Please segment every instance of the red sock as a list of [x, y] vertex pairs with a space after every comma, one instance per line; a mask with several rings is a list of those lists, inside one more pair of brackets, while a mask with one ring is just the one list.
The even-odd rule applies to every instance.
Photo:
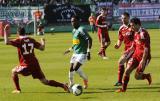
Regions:
[[103, 47], [101, 48], [102, 56], [106, 56], [105, 49]]
[[65, 85], [61, 83], [54, 80], [48, 80], [48, 85], [51, 86], [58, 87], [62, 87], [63, 89], [64, 86]]
[[120, 65], [119, 63], [118, 74], [118, 82], [122, 83], [122, 80], [124, 72], [124, 65]]
[[19, 80], [18, 75], [14, 75], [14, 73], [12, 77], [15, 87], [16, 87], [16, 90], [21, 90], [19, 84]]
[[126, 91], [129, 80], [129, 76], [126, 76], [125, 74], [123, 81], [122, 89]]

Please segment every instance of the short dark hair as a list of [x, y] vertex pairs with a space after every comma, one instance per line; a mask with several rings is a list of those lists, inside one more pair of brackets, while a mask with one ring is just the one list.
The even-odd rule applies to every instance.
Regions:
[[25, 32], [25, 28], [23, 27], [18, 27], [17, 30], [18, 34], [21, 35], [25, 35], [26, 33]]
[[132, 23], [137, 24], [135, 25], [140, 25], [141, 27], [141, 23], [140, 19], [135, 17], [136, 18], [133, 18], [129, 21]]
[[78, 21], [80, 21], [80, 18], [76, 15], [74, 15], [70, 18], [74, 18]]
[[130, 14], [128, 12], [124, 12], [122, 15], [129, 17], [130, 17]]

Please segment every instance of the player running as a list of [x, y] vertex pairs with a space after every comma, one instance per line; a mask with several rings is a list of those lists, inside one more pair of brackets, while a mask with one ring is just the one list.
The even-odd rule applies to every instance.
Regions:
[[35, 58], [34, 50], [35, 48], [42, 51], [45, 49], [45, 40], [43, 39], [41, 39], [41, 43], [38, 42], [32, 38], [29, 37], [25, 35], [25, 29], [20, 27], [17, 30], [18, 38], [14, 40], [10, 40], [7, 35], [6, 33], [8, 29], [8, 25], [6, 25], [4, 29], [5, 33], [4, 36], [4, 40], [6, 45], [11, 45], [15, 47], [17, 47], [18, 51], [19, 60], [20, 64], [14, 68], [12, 70], [12, 78], [15, 85], [15, 90], [11, 93], [21, 93], [21, 89], [19, 83], [19, 79], [18, 75], [20, 74], [24, 76], [26, 76], [33, 75], [31, 76], [35, 79], [39, 79], [43, 84], [56, 87], [60, 87], [64, 89], [66, 91], [68, 91], [68, 88], [66, 84], [61, 83], [54, 80], [47, 80], [41, 69], [38, 61], [36, 57]]
[[64, 54], [67, 54], [68, 53], [73, 49], [74, 52], [71, 58], [70, 63], [71, 64], [69, 74], [69, 76], [70, 88], [74, 83], [73, 77], [75, 72], [79, 74], [79, 76], [83, 79], [84, 83], [84, 88], [86, 89], [88, 86], [88, 79], [87, 77], [82, 70], [81, 67], [87, 58], [89, 61], [91, 57], [90, 56], [90, 50], [92, 46], [92, 40], [90, 36], [86, 30], [85, 31], [84, 27], [80, 26], [79, 17], [77, 16], [73, 16], [71, 19], [71, 23], [74, 28], [72, 32], [73, 38], [73, 46], [64, 52]]
[[[149, 34], [145, 29], [141, 27], [141, 21], [137, 18], [132, 18], [130, 22], [131, 28], [135, 31], [134, 40], [133, 44], [129, 50], [134, 50], [134, 52], [132, 56], [129, 60], [127, 64], [127, 67], [124, 74], [122, 88], [117, 90], [116, 92], [124, 92], [126, 91], [130, 76], [131, 72], [135, 69], [136, 69], [135, 76], [136, 79], [138, 80], [142, 80], [147, 79], [149, 84], [150, 85], [152, 81], [150, 73], [145, 74], [144, 71], [146, 67], [149, 63], [151, 59], [151, 55], [150, 42], [150, 38]], [[128, 51], [126, 52], [130, 52], [132, 51]]]
[[[125, 12], [121, 15], [121, 17], [122, 25], [120, 27], [118, 33], [118, 38], [117, 42], [114, 47], [116, 48], [114, 49], [119, 49], [121, 47], [122, 43], [123, 41], [124, 43], [124, 51], [125, 51], [130, 48], [133, 42], [134, 38], [134, 33], [131, 29], [129, 23], [130, 17], [129, 13]], [[131, 54], [127, 54], [124, 52], [121, 56], [118, 62], [118, 82], [113, 86], [121, 86], [122, 84], [122, 80], [125, 68], [124, 69], [124, 65], [129, 59], [132, 55], [133, 54], [133, 50], [132, 52], [129, 53]]]

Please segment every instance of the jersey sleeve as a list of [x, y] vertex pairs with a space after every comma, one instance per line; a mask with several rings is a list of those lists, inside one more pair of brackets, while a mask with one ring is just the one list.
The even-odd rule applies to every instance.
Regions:
[[100, 25], [101, 19], [101, 17], [99, 15], [96, 20], [96, 25]]
[[11, 45], [15, 47], [20, 47], [20, 39], [16, 39], [14, 40], [10, 40]]
[[144, 32], [140, 33], [141, 36], [141, 40], [142, 40], [144, 44], [144, 48], [145, 47], [149, 48], [150, 44], [150, 40], [148, 32]]
[[34, 48], [39, 49], [39, 47], [42, 45], [34, 39], [32, 39], [34, 44]]
[[120, 28], [118, 32], [118, 39], [121, 41], [123, 41], [124, 38], [122, 34], [122, 30], [121, 29], [123, 28]]

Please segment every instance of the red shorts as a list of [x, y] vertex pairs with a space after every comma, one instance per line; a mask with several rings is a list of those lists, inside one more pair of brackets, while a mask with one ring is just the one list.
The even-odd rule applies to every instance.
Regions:
[[15, 69], [16, 73], [20, 74], [24, 76], [26, 76], [33, 75], [31, 76], [35, 79], [40, 79], [45, 78], [45, 77], [42, 71], [40, 70], [42, 69], [33, 70], [29, 69], [34, 67], [24, 66], [16, 66]]
[[102, 39], [103, 42], [110, 42], [110, 39], [108, 31], [106, 33], [102, 33], [98, 32], [98, 36], [100, 43]]
[[149, 63], [151, 59], [152, 58], [148, 58], [145, 62], [145, 67], [142, 67], [140, 63], [142, 61], [140, 61], [135, 57], [131, 57], [133, 58], [130, 58], [127, 65], [131, 65], [128, 67], [133, 68], [137, 68], [136, 72], [138, 73], [143, 72], [144, 72], [145, 69]]

